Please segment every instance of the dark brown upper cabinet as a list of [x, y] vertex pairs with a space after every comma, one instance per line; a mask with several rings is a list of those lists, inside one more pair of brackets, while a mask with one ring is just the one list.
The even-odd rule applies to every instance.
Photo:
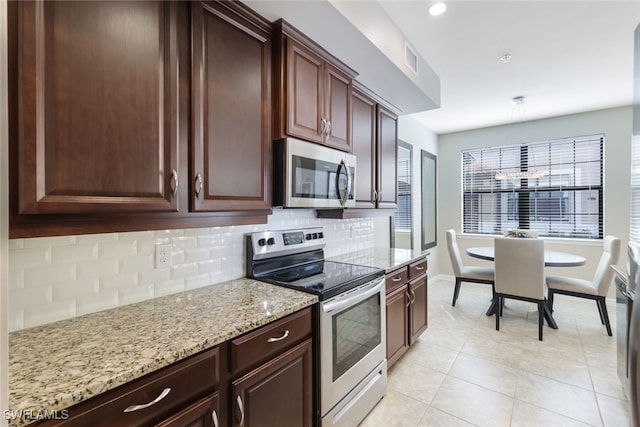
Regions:
[[110, 2], [26, 1], [8, 3], [10, 206], [10, 238], [265, 223], [271, 210], [271, 100], [272, 74], [271, 25], [240, 2]]
[[355, 81], [352, 90], [351, 138], [353, 150], [357, 162], [356, 171], [356, 208], [350, 209], [317, 211], [319, 217], [342, 218], [383, 215], [393, 215], [397, 206], [397, 114], [373, 93]]
[[276, 28], [275, 48], [276, 68], [275, 89], [277, 98], [275, 116], [275, 138], [281, 138], [290, 135], [345, 151], [351, 152], [351, 102], [352, 80], [358, 74], [281, 19], [275, 24]]
[[178, 71], [180, 66], [177, 51], [177, 33], [176, 6], [170, 3], [152, 2], [37, 2], [16, 3], [17, 19], [9, 37], [15, 38], [18, 60], [12, 62], [17, 99], [12, 114], [18, 125], [14, 132], [17, 161], [14, 165], [19, 179], [18, 208], [20, 214], [121, 212], [138, 211], [177, 211], [179, 207], [177, 192], [179, 180], [177, 116], [176, 105], [179, 90]]
[[229, 10], [225, 4], [196, 2], [192, 4], [192, 91], [191, 95], [193, 119], [191, 161], [191, 211], [270, 210], [271, 206], [271, 39], [270, 23], [259, 25], [260, 19], [255, 16], [250, 20]]

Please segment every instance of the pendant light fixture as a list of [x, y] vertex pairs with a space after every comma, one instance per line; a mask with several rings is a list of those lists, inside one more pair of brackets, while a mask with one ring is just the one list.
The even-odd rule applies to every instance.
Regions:
[[[532, 158], [532, 162], [528, 162], [526, 170], [522, 170], [513, 172], [502, 172], [496, 173], [495, 178], [497, 180], [507, 180], [530, 179], [542, 178], [546, 172], [536, 170], [535, 165], [535, 159], [532, 152], [531, 154]], [[518, 116], [521, 127], [526, 128], [526, 121], [524, 111], [525, 96], [517, 96], [512, 99], [512, 102], [518, 110]], [[522, 143], [522, 137], [521, 139], [521, 145]]]

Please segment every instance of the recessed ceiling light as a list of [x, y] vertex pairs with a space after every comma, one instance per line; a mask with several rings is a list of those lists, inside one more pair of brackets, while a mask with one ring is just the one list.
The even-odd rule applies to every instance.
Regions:
[[441, 2], [437, 2], [432, 5], [429, 9], [429, 14], [432, 16], [438, 16], [442, 14], [446, 11], [446, 7], [447, 8], [445, 4]]
[[504, 63], [508, 63], [511, 59], [513, 57], [509, 54], [505, 54], [500, 57], [500, 61]]

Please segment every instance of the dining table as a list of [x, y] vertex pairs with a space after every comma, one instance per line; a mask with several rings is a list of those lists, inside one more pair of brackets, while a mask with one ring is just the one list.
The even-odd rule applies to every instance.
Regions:
[[[564, 252], [554, 251], [545, 249], [544, 254], [544, 262], [546, 267], [572, 267], [581, 266], [586, 263], [586, 258], [575, 254]], [[490, 261], [494, 261], [495, 255], [493, 246], [468, 247], [465, 251], [469, 256], [476, 258]], [[545, 304], [544, 311], [544, 317], [550, 327], [554, 329], [559, 329], [553, 317], [551, 312]], [[486, 313], [487, 317], [497, 313], [497, 301], [494, 297]]]

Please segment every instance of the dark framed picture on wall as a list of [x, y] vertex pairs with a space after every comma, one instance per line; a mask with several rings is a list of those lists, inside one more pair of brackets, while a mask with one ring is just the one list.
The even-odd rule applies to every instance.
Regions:
[[425, 150], [421, 150], [421, 186], [422, 192], [421, 196], [422, 212], [422, 251], [430, 248], [436, 246], [437, 242], [437, 157]]

